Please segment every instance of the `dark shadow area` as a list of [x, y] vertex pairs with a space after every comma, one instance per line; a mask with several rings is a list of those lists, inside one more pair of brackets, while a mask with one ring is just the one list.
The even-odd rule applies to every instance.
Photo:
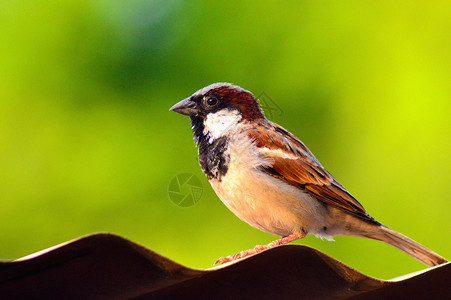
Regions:
[[99, 233], [87, 236], [34, 254], [16, 261], [0, 263], [0, 294], [3, 299], [208, 299], [377, 299], [443, 299], [451, 295], [451, 268], [450, 263], [426, 270], [420, 274], [404, 276], [403, 280], [384, 281], [369, 277], [316, 250], [309, 247], [298, 245], [281, 246], [230, 264], [206, 270], [197, 270], [186, 267], [126, 239], [112, 234]]

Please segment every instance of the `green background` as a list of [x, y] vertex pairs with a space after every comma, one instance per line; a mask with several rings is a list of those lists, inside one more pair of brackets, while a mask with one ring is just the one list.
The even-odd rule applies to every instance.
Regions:
[[[200, 169], [188, 119], [168, 111], [169, 107], [205, 85], [220, 81], [232, 82], [258, 94], [265, 92], [277, 109], [271, 118], [302, 139], [327, 169], [362, 203], [371, 215], [384, 224], [405, 234], [446, 257], [451, 258], [451, 234], [449, 172], [450, 168], [451, 62], [451, 5], [446, 1], [231, 1], [225, 3], [206, 1], [22, 1], [2, 0], [0, 8], [0, 259], [14, 259], [82, 235], [102, 231], [119, 234], [190, 267], [209, 268], [217, 258], [272, 241], [276, 237], [253, 228], [238, 219], [217, 198]], [[425, 266], [398, 250], [383, 243], [354, 237], [336, 237], [333, 243], [309, 236], [297, 243], [312, 246], [369, 275], [386, 279], [419, 270]], [[179, 173], [193, 173], [203, 184], [203, 193], [197, 205], [186, 208], [175, 206], [168, 198], [168, 183]]]

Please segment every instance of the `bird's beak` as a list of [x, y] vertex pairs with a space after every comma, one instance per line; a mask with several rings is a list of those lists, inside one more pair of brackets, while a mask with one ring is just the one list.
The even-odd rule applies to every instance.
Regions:
[[183, 115], [189, 116], [193, 116], [197, 114], [198, 113], [198, 109], [195, 102], [190, 100], [190, 98], [187, 98], [177, 103], [170, 108], [170, 111], [173, 111]]

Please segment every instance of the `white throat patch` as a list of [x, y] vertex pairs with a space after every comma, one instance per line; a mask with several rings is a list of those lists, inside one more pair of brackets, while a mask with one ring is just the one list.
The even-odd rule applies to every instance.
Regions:
[[236, 110], [231, 110], [226, 108], [214, 113], [208, 114], [204, 122], [205, 127], [203, 133], [209, 136], [209, 143], [211, 143], [216, 139], [224, 135], [228, 131], [234, 128], [239, 121], [241, 120], [242, 116], [240, 112]]

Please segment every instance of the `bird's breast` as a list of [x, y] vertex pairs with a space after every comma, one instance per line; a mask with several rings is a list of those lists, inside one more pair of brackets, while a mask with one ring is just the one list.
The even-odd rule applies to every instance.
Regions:
[[275, 235], [285, 236], [297, 232], [309, 232], [310, 227], [317, 227], [325, 221], [322, 219], [324, 207], [317, 200], [288, 184], [261, 171], [260, 167], [272, 164], [259, 154], [258, 150], [251, 139], [238, 135], [229, 141], [225, 154], [230, 158], [228, 162], [227, 173], [219, 180], [212, 178], [210, 182], [218, 196], [222, 201], [234, 214], [252, 226]]

